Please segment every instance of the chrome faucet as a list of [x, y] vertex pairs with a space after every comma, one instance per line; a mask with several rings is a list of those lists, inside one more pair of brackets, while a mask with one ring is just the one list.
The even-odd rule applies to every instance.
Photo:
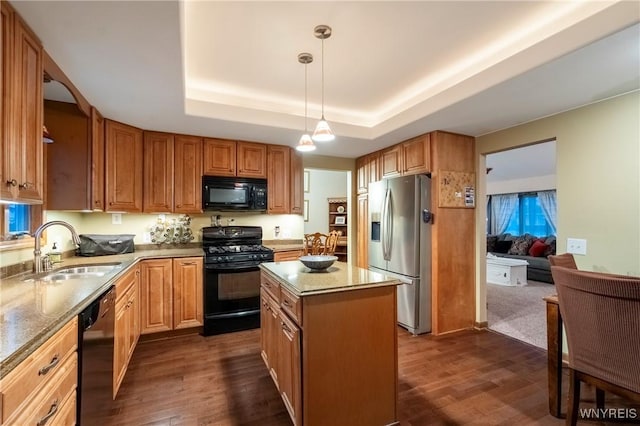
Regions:
[[34, 273], [42, 273], [41, 244], [41, 235], [44, 230], [49, 227], [55, 225], [60, 225], [66, 227], [71, 232], [73, 241], [76, 245], [80, 245], [80, 239], [76, 231], [73, 226], [66, 222], [57, 220], [58, 221], [51, 221], [43, 224], [37, 228], [33, 235], [35, 241], [34, 252]]

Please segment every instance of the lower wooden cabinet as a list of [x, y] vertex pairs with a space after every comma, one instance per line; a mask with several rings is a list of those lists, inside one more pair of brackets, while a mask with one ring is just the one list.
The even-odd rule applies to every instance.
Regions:
[[201, 326], [204, 324], [203, 319], [203, 260], [200, 256], [190, 258], [173, 258], [173, 329], [180, 329]]
[[114, 400], [126, 372], [130, 360], [140, 335], [140, 319], [139, 278], [140, 272], [139, 267], [137, 264], [115, 283], [116, 293], [116, 300], [114, 334], [114, 363], [113, 392]]
[[178, 329], [203, 326], [203, 259], [199, 257], [189, 257], [191, 258], [158, 259], [141, 261], [141, 316], [142, 334], [148, 334]]
[[319, 426], [338, 424], [353, 424], [374, 425], [397, 424], [397, 327], [396, 290], [394, 286], [366, 288], [352, 291], [294, 295], [279, 278], [262, 270], [261, 277], [261, 354], [294, 425]]
[[78, 320], [74, 318], [36, 350], [0, 381], [0, 422], [3, 426], [12, 425], [43, 424], [74, 425], [76, 420], [77, 357]]

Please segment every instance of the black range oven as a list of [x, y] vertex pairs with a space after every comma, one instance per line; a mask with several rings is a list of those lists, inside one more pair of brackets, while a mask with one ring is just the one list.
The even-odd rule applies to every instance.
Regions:
[[203, 247], [205, 254], [204, 301], [204, 336], [260, 327], [260, 271], [258, 265], [263, 262], [273, 261], [273, 251], [262, 246], [262, 228], [258, 226], [229, 226], [225, 227], [203, 227]]

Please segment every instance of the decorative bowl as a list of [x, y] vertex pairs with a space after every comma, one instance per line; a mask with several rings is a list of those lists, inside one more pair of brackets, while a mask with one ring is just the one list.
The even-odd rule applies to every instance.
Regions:
[[307, 267], [314, 270], [323, 270], [329, 267], [338, 259], [336, 256], [318, 255], [307, 255], [299, 257], [299, 260]]

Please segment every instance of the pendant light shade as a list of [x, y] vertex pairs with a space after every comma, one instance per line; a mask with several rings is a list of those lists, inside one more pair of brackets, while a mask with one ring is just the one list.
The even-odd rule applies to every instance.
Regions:
[[316, 147], [313, 141], [308, 133], [304, 133], [301, 137], [297, 146], [296, 149], [297, 150], [301, 152], [308, 152], [313, 151], [317, 148]]
[[316, 149], [315, 145], [307, 130], [307, 65], [313, 61], [313, 56], [309, 53], [305, 53], [298, 54], [298, 61], [305, 65], [305, 129], [304, 133], [301, 137], [296, 148], [299, 152], [307, 152], [312, 151]]
[[315, 37], [321, 39], [322, 43], [322, 73], [321, 71], [322, 79], [322, 116], [315, 129], [312, 139], [317, 142], [327, 142], [332, 141], [336, 138], [324, 116], [324, 40], [331, 36], [332, 30], [328, 25], [319, 25], [315, 27], [314, 32]]

